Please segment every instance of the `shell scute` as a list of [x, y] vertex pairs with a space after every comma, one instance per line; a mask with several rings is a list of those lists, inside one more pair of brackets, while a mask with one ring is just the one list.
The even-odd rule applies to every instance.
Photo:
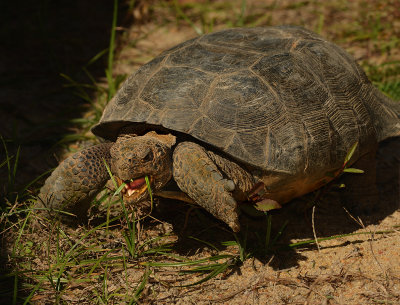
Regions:
[[[129, 78], [106, 108], [99, 123], [93, 130], [94, 134], [114, 140], [121, 128], [129, 124], [133, 125], [146, 123], [185, 133], [229, 155], [235, 159], [267, 171], [284, 172], [293, 175], [305, 175], [315, 172], [322, 172], [340, 166], [350, 147], [356, 142], [360, 143], [356, 156], [369, 151], [372, 142], [384, 135], [384, 120], [377, 116], [383, 111], [376, 100], [380, 99], [360, 67], [345, 51], [308, 30], [296, 27], [287, 26], [263, 28], [235, 28], [201, 36], [168, 50], [141, 68]], [[373, 119], [380, 121], [375, 126]]]

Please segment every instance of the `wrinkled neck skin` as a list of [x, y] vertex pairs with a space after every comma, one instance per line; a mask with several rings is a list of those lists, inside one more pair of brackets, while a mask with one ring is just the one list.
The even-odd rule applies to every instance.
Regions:
[[126, 203], [136, 203], [145, 199], [149, 196], [145, 179], [146, 175], [150, 181], [151, 189], [154, 192], [162, 188], [172, 177], [172, 153], [171, 148], [175, 143], [175, 137], [171, 135], [160, 135], [152, 131], [142, 136], [138, 136], [127, 134], [119, 136], [117, 140], [110, 150], [111, 158], [111, 170], [119, 185], [125, 182], [125, 186], [121, 191]]

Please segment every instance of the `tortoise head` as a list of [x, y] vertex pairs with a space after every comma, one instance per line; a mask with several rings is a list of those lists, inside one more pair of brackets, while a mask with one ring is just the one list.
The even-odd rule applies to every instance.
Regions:
[[125, 182], [125, 186], [122, 190], [124, 200], [128, 203], [134, 203], [139, 202], [148, 197], [147, 185], [145, 178], [147, 175], [153, 192], [160, 189], [172, 178], [172, 163], [171, 148], [175, 143], [175, 137], [171, 135], [159, 135], [152, 131], [142, 136], [128, 135], [121, 135], [117, 140], [110, 150], [111, 158], [111, 170], [119, 185]]

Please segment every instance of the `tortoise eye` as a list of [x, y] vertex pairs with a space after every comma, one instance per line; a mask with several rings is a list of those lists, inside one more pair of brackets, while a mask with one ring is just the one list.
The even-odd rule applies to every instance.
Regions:
[[147, 161], [145, 162], [152, 161], [154, 158], [153, 152], [151, 149], [143, 159], [143, 161]]

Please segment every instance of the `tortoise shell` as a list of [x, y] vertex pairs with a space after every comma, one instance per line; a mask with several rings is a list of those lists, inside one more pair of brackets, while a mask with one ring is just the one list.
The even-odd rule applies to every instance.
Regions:
[[383, 95], [373, 87], [363, 71], [351, 56], [338, 46], [305, 29], [292, 26], [276, 27], [237, 28], [220, 31], [194, 38], [166, 51], [139, 69], [125, 81], [122, 87], [106, 107], [99, 123], [93, 129], [93, 133], [106, 139], [115, 140], [123, 126], [148, 124], [187, 134], [214, 147], [241, 162], [270, 172], [303, 175], [340, 167], [348, 151], [355, 143], [359, 143], [355, 158], [366, 152], [380, 139], [382, 131], [374, 122], [379, 113], [379, 101]]

